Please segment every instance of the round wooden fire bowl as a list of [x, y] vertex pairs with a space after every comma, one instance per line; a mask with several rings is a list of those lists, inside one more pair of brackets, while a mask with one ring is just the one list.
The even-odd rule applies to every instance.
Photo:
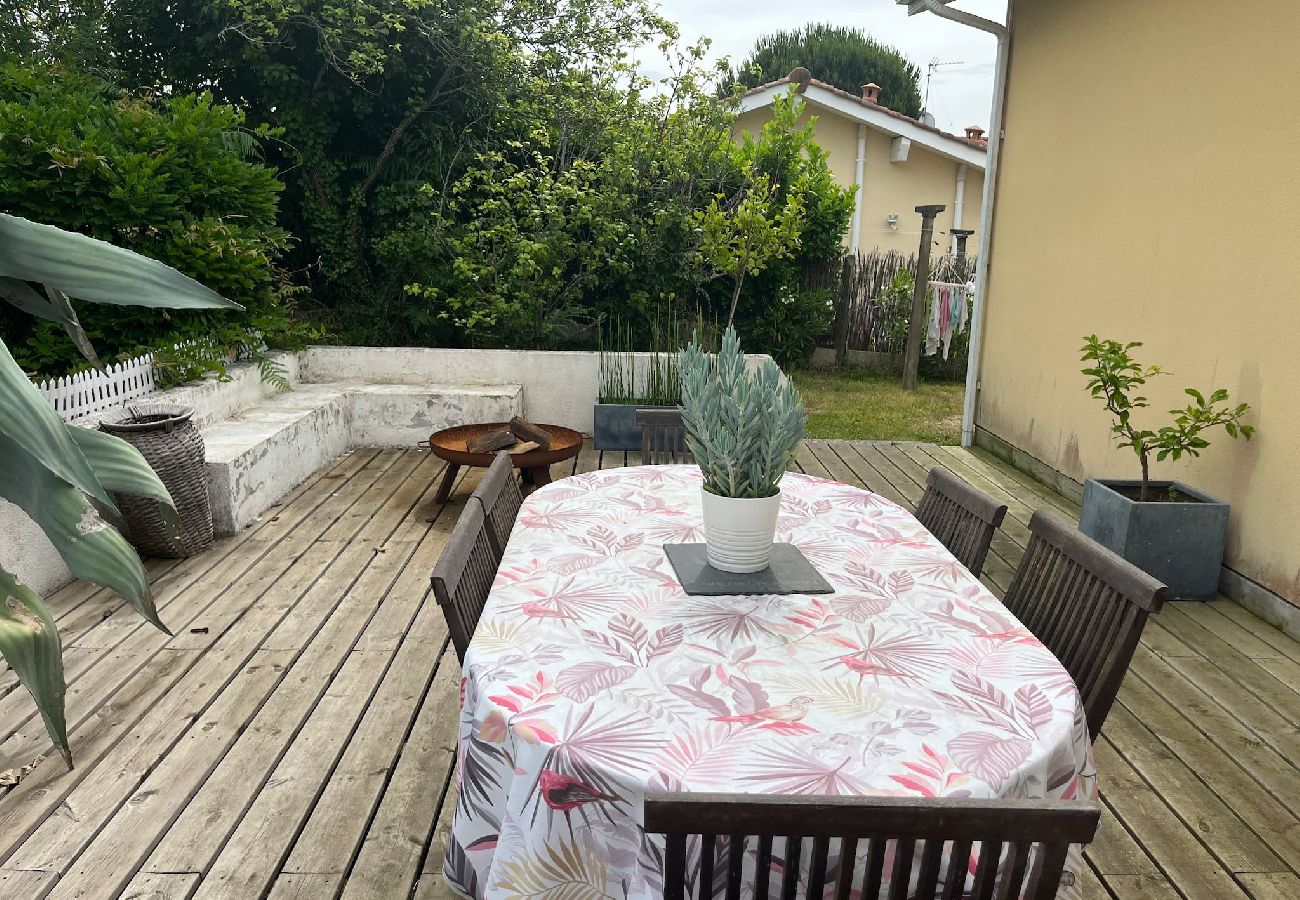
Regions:
[[[472, 453], [466, 450], [466, 442], [476, 436], [505, 428], [508, 423], [484, 423], [453, 427], [433, 433], [430, 437], [430, 447], [434, 455], [450, 463], [463, 466], [486, 467], [491, 464], [496, 452]], [[551, 446], [546, 450], [538, 449], [510, 455], [514, 466], [521, 469], [544, 467], [573, 457], [580, 451], [583, 440], [582, 433], [565, 427], [539, 423], [537, 426], [551, 435]]]

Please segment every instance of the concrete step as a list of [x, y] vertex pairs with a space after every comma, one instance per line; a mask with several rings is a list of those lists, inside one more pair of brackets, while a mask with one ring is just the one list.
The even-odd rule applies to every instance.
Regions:
[[281, 497], [342, 452], [355, 447], [414, 447], [438, 429], [471, 422], [504, 421], [522, 411], [522, 388], [518, 385], [475, 386], [338, 383], [302, 384], [291, 391], [262, 401], [202, 430], [206, 448], [209, 495], [217, 534], [229, 534], [240, 530]]

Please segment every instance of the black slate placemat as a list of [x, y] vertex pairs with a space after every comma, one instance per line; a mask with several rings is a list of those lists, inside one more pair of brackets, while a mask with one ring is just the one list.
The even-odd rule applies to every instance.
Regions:
[[833, 593], [833, 589], [795, 545], [788, 543], [773, 544], [769, 567], [759, 572], [743, 574], [725, 572], [711, 567], [707, 561], [705, 543], [670, 543], [664, 545], [664, 550], [685, 592], [689, 595], [718, 596], [727, 595], [778, 594], [818, 594]]

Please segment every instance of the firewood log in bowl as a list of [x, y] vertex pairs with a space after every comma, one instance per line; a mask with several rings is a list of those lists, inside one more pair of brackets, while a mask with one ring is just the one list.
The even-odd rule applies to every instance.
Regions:
[[[430, 448], [435, 455], [448, 462], [459, 465], [483, 467], [489, 466], [495, 456], [495, 452], [473, 453], [467, 450], [466, 444], [471, 438], [484, 434], [508, 429], [509, 423], [499, 422], [458, 426], [433, 433], [430, 437]], [[580, 432], [561, 426], [539, 424], [535, 426], [545, 431], [551, 438], [550, 447], [545, 450], [539, 449], [510, 454], [516, 468], [529, 468], [549, 465], [575, 456], [581, 448], [583, 437]]]

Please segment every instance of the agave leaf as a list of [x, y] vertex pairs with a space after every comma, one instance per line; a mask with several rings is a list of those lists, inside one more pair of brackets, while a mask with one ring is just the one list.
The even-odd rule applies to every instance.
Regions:
[[63, 756], [68, 766], [72, 769], [72, 759], [67, 737], [64, 703], [65, 686], [60, 638], [50, 612], [37, 594], [4, 569], [0, 567], [0, 653], [12, 668], [35, 701], [50, 737]]
[[181, 531], [171, 494], [152, 468], [135, 447], [125, 440], [104, 432], [87, 428], [69, 427], [70, 433], [91, 466], [97, 478], [107, 490], [146, 497], [157, 501], [165, 524], [177, 535]]
[[0, 297], [19, 309], [34, 316], [61, 324], [80, 353], [96, 367], [102, 369], [103, 365], [83, 329], [66, 295], [46, 285], [47, 298], [43, 297], [25, 282], [14, 278], [0, 277]]
[[[120, 522], [119, 512], [70, 434], [68, 427], [60, 418], [53, 407], [35, 387], [14, 360], [5, 345], [0, 340], [0, 435], [24, 451], [23, 455], [40, 463], [60, 480], [94, 499]], [[8, 457], [0, 456], [5, 468], [9, 462]], [[9, 494], [0, 489], [0, 496], [10, 498]]]
[[0, 297], [17, 308], [33, 316], [62, 324], [65, 323], [59, 311], [47, 298], [43, 297], [26, 282], [16, 278], [0, 277]]
[[96, 239], [0, 212], [0, 276], [48, 285], [78, 299], [105, 304], [176, 308], [242, 308], [191, 278], [158, 261]]
[[56, 475], [10, 438], [0, 433], [0, 495], [21, 508], [39, 525], [66, 563], [73, 575], [111, 588], [120, 594], [149, 621], [162, 630], [167, 631], [159, 619], [148, 589], [147, 576], [135, 551], [118, 531], [101, 518], [82, 492]]

